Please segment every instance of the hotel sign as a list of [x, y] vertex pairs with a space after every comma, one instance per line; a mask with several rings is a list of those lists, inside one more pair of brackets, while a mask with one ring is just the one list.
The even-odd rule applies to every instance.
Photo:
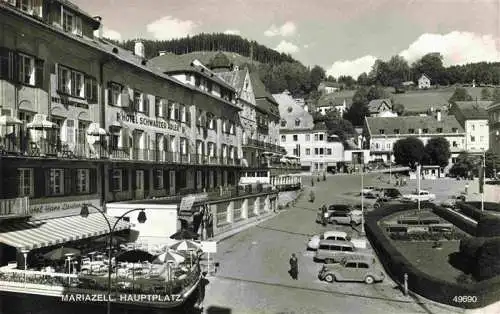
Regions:
[[117, 121], [121, 121], [129, 123], [147, 126], [165, 129], [168, 130], [179, 131], [179, 124], [175, 122], [169, 121], [162, 121], [143, 116], [139, 116], [136, 114], [129, 114], [121, 112], [117, 112]]

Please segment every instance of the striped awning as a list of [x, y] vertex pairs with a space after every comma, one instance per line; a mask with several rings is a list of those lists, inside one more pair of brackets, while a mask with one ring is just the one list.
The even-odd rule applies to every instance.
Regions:
[[[18, 249], [24, 249], [28, 250], [61, 244], [66, 242], [84, 239], [109, 233], [109, 229], [105, 219], [100, 213], [91, 214], [86, 218], [79, 216], [73, 216], [36, 221], [18, 222], [0, 226], [0, 242]], [[119, 221], [114, 231], [118, 231], [131, 228], [128, 222], [123, 221]], [[118, 219], [107, 216], [112, 226]]]

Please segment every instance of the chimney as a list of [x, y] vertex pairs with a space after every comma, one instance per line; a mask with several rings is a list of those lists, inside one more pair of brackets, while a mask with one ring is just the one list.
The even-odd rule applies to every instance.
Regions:
[[441, 114], [441, 110], [436, 110], [436, 117], [437, 121], [441, 122], [442, 118]]
[[166, 54], [167, 52], [164, 50], [162, 50], [158, 52], [160, 57], [161, 56], [162, 56]]
[[94, 18], [98, 23], [99, 21], [99, 25], [98, 29], [93, 31], [94, 38], [102, 38], [103, 36], [103, 30], [102, 17], [100, 16], [95, 16]]
[[141, 41], [137, 40], [135, 43], [134, 48], [134, 53], [135, 55], [140, 57], [145, 58], [145, 49], [144, 45]]

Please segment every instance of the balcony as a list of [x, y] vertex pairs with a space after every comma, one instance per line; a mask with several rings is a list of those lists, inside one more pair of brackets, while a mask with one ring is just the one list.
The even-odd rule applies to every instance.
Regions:
[[21, 198], [7, 199], [0, 199], [0, 219], [5, 218], [24, 217], [29, 216], [29, 197], [19, 197]]
[[254, 139], [247, 138], [243, 145], [243, 146], [248, 147], [252, 147], [261, 149], [273, 152], [280, 154], [286, 154], [286, 150], [282, 147], [281, 146]]

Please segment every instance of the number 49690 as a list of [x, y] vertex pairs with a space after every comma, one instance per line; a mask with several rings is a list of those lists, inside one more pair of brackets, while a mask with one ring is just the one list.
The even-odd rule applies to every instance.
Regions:
[[455, 296], [453, 297], [453, 301], [456, 303], [475, 303], [477, 302], [477, 298], [478, 297], [469, 295], [466, 295], [462, 296]]

